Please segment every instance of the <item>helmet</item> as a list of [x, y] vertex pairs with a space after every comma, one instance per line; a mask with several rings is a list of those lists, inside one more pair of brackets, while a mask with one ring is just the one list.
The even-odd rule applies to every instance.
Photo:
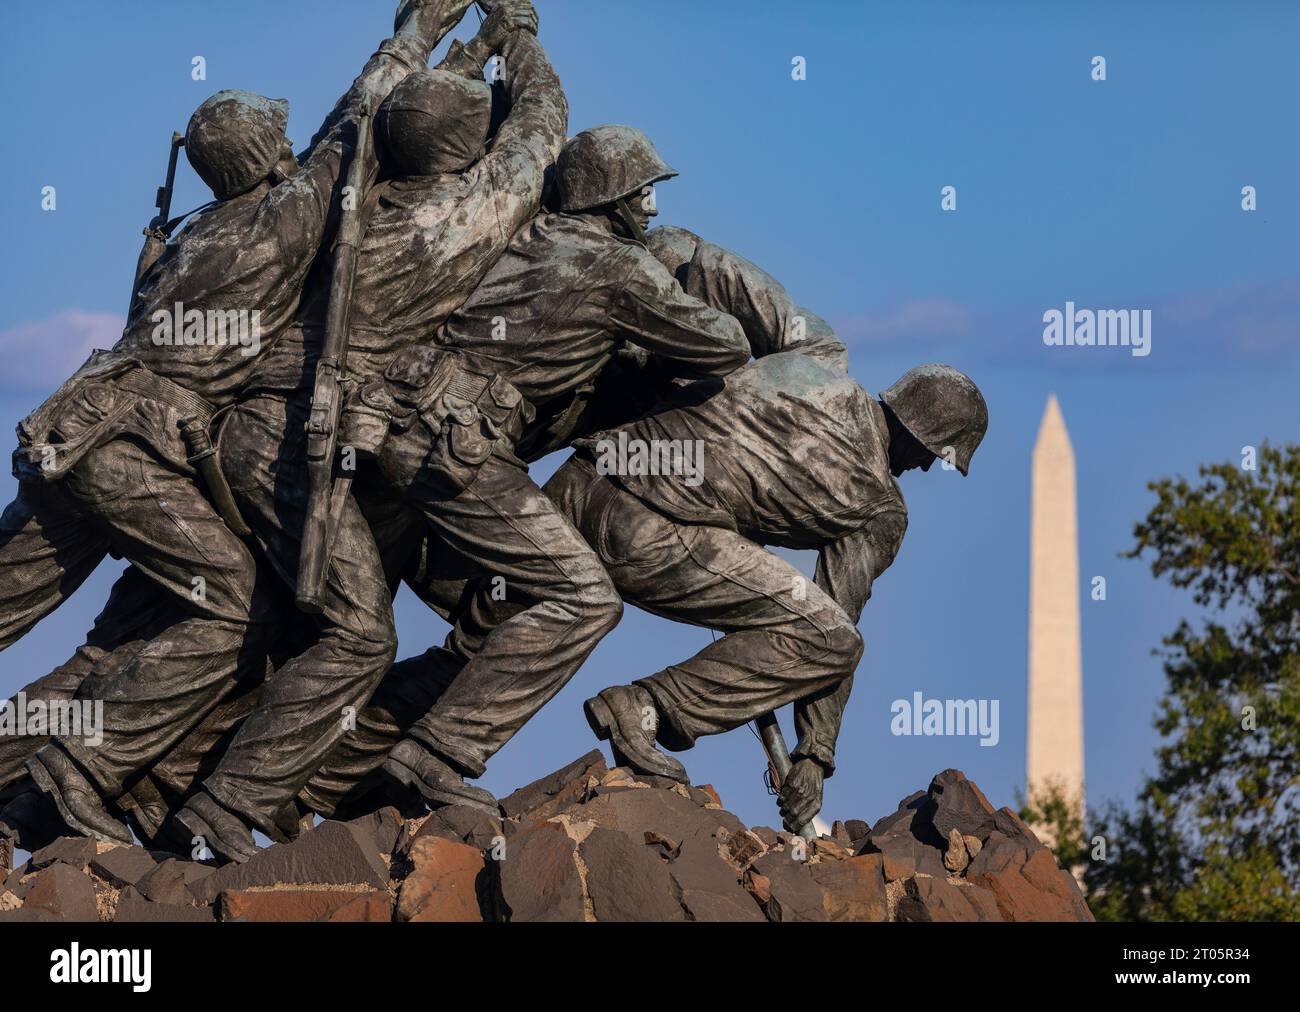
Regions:
[[427, 69], [410, 74], [392, 92], [379, 108], [376, 127], [397, 172], [403, 175], [427, 176], [462, 172], [481, 157], [489, 134], [492, 112], [491, 88], [483, 81], [471, 80], [446, 71]]
[[971, 458], [987, 431], [988, 415], [986, 402], [974, 382], [963, 373], [947, 365], [929, 364], [912, 369], [881, 394], [880, 398], [909, 432], [928, 450], [942, 459], [949, 450], [955, 454], [954, 463], [963, 476], [967, 475]]
[[668, 166], [645, 134], [631, 126], [605, 125], [586, 130], [571, 139], [563, 148], [557, 160], [556, 183], [561, 199], [561, 210], [567, 212], [583, 211], [606, 204], [639, 192], [645, 187], [677, 175], [677, 171]]
[[185, 139], [186, 156], [194, 170], [221, 201], [246, 193], [267, 177], [278, 162], [285, 139], [289, 105], [284, 99], [271, 99], [243, 90], [223, 90], [213, 95], [200, 105], [189, 121]]

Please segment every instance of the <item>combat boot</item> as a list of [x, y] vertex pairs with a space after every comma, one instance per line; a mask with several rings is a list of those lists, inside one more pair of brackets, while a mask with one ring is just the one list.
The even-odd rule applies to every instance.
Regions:
[[686, 768], [677, 760], [664, 754], [654, 745], [658, 722], [658, 712], [651, 694], [641, 686], [627, 685], [607, 688], [584, 703], [584, 713], [597, 739], [610, 741], [616, 763], [645, 775], [661, 776], [684, 783], [690, 783]]

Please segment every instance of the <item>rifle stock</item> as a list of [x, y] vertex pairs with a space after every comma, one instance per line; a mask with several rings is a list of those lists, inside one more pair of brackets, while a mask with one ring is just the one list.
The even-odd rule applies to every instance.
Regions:
[[347, 374], [351, 298], [363, 222], [363, 195], [369, 138], [369, 102], [364, 103], [358, 117], [358, 138], [346, 179], [353, 204], [351, 210], [344, 206], [335, 245], [331, 285], [322, 350], [316, 370], [310, 417], [307, 423], [308, 506], [301, 547], [296, 595], [298, 607], [309, 613], [319, 613], [323, 608], [327, 572], [343, 506], [350, 492], [351, 478], [335, 478], [335, 463], [341, 414], [349, 381]]

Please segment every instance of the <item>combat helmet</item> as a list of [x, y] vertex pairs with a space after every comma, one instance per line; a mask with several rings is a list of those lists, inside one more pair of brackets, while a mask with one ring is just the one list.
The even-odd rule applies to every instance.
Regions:
[[491, 89], [485, 82], [466, 78], [443, 70], [427, 69], [408, 75], [380, 106], [376, 124], [377, 133], [398, 175], [427, 176], [463, 172], [483, 155], [491, 125], [492, 111]]
[[979, 389], [969, 377], [950, 366], [939, 364], [926, 364], [910, 370], [879, 396], [905, 428], [927, 449], [941, 459], [951, 452], [953, 462], [963, 476], [967, 475], [971, 458], [987, 431], [988, 419], [987, 405]]
[[586, 130], [569, 140], [557, 158], [556, 183], [561, 200], [560, 210], [573, 213], [612, 203], [640, 192], [646, 187], [678, 175], [663, 159], [647, 136], [635, 128], [619, 125], [603, 125]]
[[185, 134], [185, 152], [190, 164], [219, 200], [226, 200], [248, 192], [269, 175], [278, 163], [285, 142], [289, 105], [284, 99], [271, 99], [246, 91], [231, 89], [217, 92], [202, 103], [191, 117]]

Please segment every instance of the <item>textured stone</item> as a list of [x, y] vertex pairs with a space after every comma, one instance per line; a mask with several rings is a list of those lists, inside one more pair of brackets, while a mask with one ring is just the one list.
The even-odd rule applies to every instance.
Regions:
[[55, 840], [45, 847], [34, 852], [31, 857], [30, 866], [34, 871], [59, 862], [63, 863], [78, 869], [84, 869], [96, 855], [96, 841], [86, 837], [63, 837]]
[[719, 794], [712, 784], [699, 785], [699, 790], [709, 797], [711, 803], [716, 805], [720, 808], [724, 806]]
[[511, 921], [581, 921], [586, 920], [584, 894], [576, 860], [577, 846], [559, 824], [547, 822], [531, 827], [513, 836], [509, 843], [505, 859], [499, 865], [499, 890], [503, 916]]
[[90, 871], [100, 878], [119, 888], [135, 884], [142, 878], [157, 868], [162, 859], [142, 847], [115, 847], [95, 856], [90, 863]]
[[785, 852], [769, 852], [753, 862], [750, 870], [768, 879], [767, 898], [764, 902], [764, 910], [769, 920], [775, 922], [827, 921], [827, 916], [824, 907], [822, 889], [813, 878], [809, 868], [805, 863], [793, 861]]
[[944, 867], [949, 871], [955, 874], [960, 874], [968, 865], [970, 858], [964, 839], [960, 831], [955, 827], [949, 831], [948, 846], [943, 859]]
[[655, 789], [634, 789], [597, 797], [582, 805], [573, 813], [576, 817], [602, 827], [622, 831], [640, 844], [646, 829], [652, 829], [681, 842], [693, 838], [711, 840], [723, 829], [732, 834], [744, 831], [745, 827], [734, 815], [723, 810], [703, 808], [674, 792]]
[[366, 831], [375, 842], [376, 848], [380, 854], [386, 857], [392, 854], [397, 843], [403, 827], [402, 816], [394, 806], [385, 806], [367, 814], [347, 821], [347, 825]]
[[[220, 919], [225, 921], [270, 922], [310, 922], [344, 920], [365, 921], [391, 921], [391, 903], [388, 893], [383, 890], [301, 889], [277, 889], [273, 890], [229, 890], [221, 894], [219, 903]], [[349, 915], [339, 917], [346, 909]]]
[[896, 916], [899, 921], [924, 922], [968, 922], [1001, 920], [992, 896], [984, 890], [969, 886], [958, 886], [946, 879], [921, 876], [905, 882], [907, 893], [899, 902]]
[[959, 770], [948, 769], [934, 777], [929, 786], [928, 795], [934, 806], [929, 820], [941, 838], [947, 838], [955, 828], [960, 835], [972, 835], [983, 839], [994, 827], [994, 809], [980, 789]]
[[[151, 902], [175, 905], [192, 904], [196, 901], [195, 885], [215, 873], [212, 866], [191, 862], [168, 859], [136, 881], [133, 888], [142, 896]], [[202, 902], [211, 902], [210, 898], [204, 898]]]
[[501, 801], [502, 810], [509, 817], [522, 819], [526, 815], [531, 821], [540, 821], [555, 815], [581, 800], [588, 780], [594, 776], [599, 780], [608, 770], [602, 753], [598, 750], [593, 750], [565, 767], [516, 791]]
[[421, 838], [436, 837], [470, 845], [480, 850], [488, 850], [492, 848], [496, 839], [505, 836], [505, 827], [501, 819], [467, 806], [453, 805], [440, 808], [431, 814], [408, 840], [399, 845], [399, 854], [407, 858], [414, 843]]
[[579, 854], [586, 871], [585, 882], [595, 920], [605, 922], [656, 922], [685, 920], [685, 914], [674, 898], [674, 891], [667, 865], [656, 849], [634, 842], [627, 834], [598, 826], [590, 832], [579, 846]]
[[853, 819], [851, 820], [846, 820], [844, 824], [852, 844], [858, 844], [870, 833], [871, 829], [870, 824], [863, 820]]
[[739, 833], [729, 834], [725, 837], [722, 848], [723, 857], [739, 872], [743, 872], [755, 858], [767, 852], [768, 846], [753, 830], [745, 830]]
[[819, 863], [809, 867], [810, 875], [821, 888], [826, 919], [833, 922], [846, 921], [884, 922], [887, 918], [887, 907], [882, 857], [876, 853], [833, 862]]
[[482, 851], [473, 846], [429, 834], [414, 841], [408, 857], [413, 867], [402, 883], [397, 902], [397, 920], [424, 922], [478, 922], [483, 920], [479, 895], [485, 893], [487, 868]]
[[56, 861], [36, 873], [24, 898], [24, 908], [45, 909], [62, 921], [85, 922], [95, 922], [99, 920], [94, 884], [88, 875], [70, 864]]
[[942, 862], [942, 856], [947, 840], [937, 832], [931, 820], [935, 807], [934, 801], [925, 792], [917, 792], [902, 801], [897, 811], [879, 820], [867, 837], [860, 853], [882, 853], [887, 859], [885, 871], [887, 880], [894, 880], [918, 872], [942, 878], [947, 874]]
[[990, 837], [981, 853], [972, 861], [966, 875], [970, 882], [988, 889], [993, 895], [1003, 919], [1010, 921], [1093, 921], [1093, 917], [1074, 878], [1058, 867], [1050, 850], [1041, 846], [1034, 850], [1026, 849], [1020, 841], [1007, 838], [996, 832]]
[[682, 844], [666, 866], [688, 920], [701, 922], [712, 921], [765, 921], [764, 916], [754, 898], [740, 883], [736, 868], [720, 855], [717, 847], [710, 842], [690, 840]]
[[326, 822], [292, 842], [263, 849], [246, 863], [227, 865], [191, 886], [191, 891], [203, 902], [210, 902], [223, 892], [286, 884], [303, 885], [366, 886], [379, 889], [387, 888], [388, 869], [380, 855], [377, 843], [366, 829], [342, 822]]
[[165, 904], [149, 902], [136, 894], [119, 896], [113, 919], [115, 923], [123, 923], [213, 922], [216, 918], [210, 908], [190, 905]]

